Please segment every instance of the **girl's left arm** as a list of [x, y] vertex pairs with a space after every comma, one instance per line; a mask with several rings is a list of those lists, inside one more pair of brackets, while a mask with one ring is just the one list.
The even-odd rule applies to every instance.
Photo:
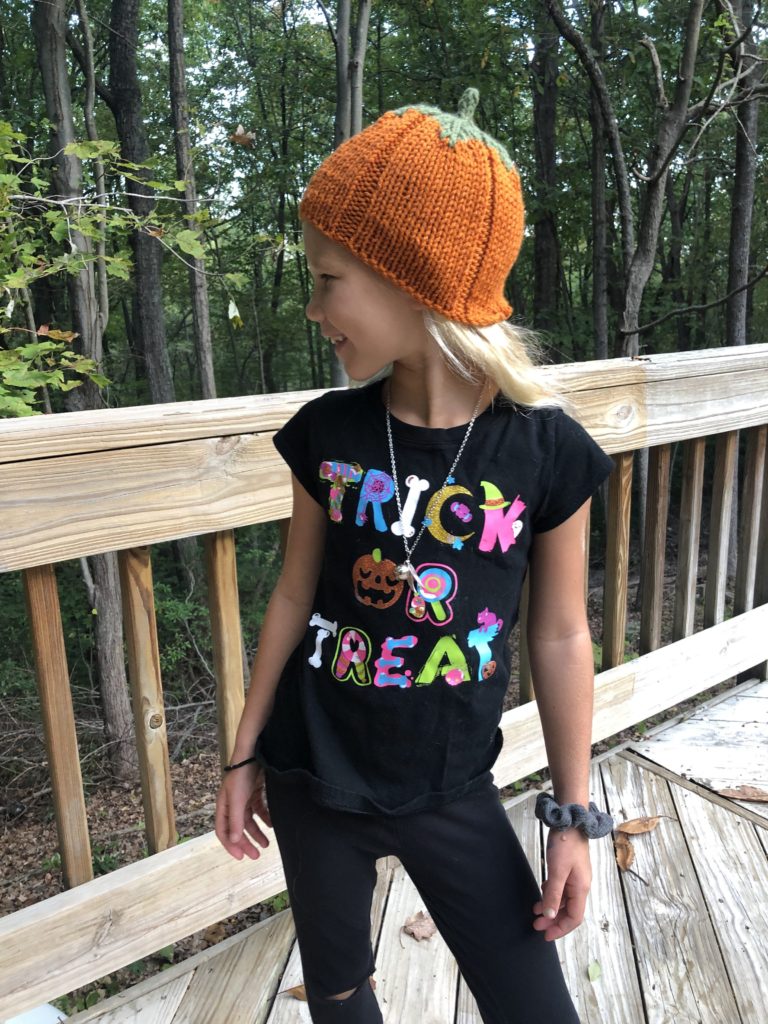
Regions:
[[[534, 689], [541, 720], [555, 800], [559, 803], [578, 803], [588, 807], [594, 682], [593, 653], [585, 606], [585, 575], [586, 533], [590, 505], [589, 501], [560, 526], [534, 536], [529, 565], [529, 604], [527, 636]], [[547, 878], [542, 887], [544, 899], [534, 904], [534, 929], [545, 932], [546, 940], [558, 939], [581, 924], [591, 881], [589, 841], [577, 828], [561, 831], [550, 830], [547, 845]]]

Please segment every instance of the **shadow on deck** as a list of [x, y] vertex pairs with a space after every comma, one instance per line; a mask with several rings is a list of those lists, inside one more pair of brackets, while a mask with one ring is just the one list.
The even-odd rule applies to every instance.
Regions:
[[[619, 871], [610, 841], [592, 843], [593, 882], [583, 926], [557, 944], [560, 958], [583, 1024], [680, 1024], [758, 1024], [766, 1019], [768, 997], [768, 803], [722, 797], [717, 791], [747, 785], [768, 791], [768, 683], [751, 681], [701, 706], [692, 716], [593, 761], [591, 777], [592, 798], [611, 812], [617, 823], [644, 816], [662, 816], [655, 830], [631, 837], [636, 855], [629, 871]], [[307, 1005], [284, 991], [301, 983], [301, 967], [288, 910], [70, 1020], [72, 1024], [181, 1024], [291, 1024], [310, 1021]], [[418, 893], [397, 860], [381, 861], [372, 917], [377, 955], [377, 992], [386, 1024], [481, 1024], [476, 1007], [440, 935], [419, 943], [401, 932], [403, 922], [422, 907]], [[534, 791], [509, 802], [508, 813], [540, 881], [542, 864], [542, 828], [533, 815]]]

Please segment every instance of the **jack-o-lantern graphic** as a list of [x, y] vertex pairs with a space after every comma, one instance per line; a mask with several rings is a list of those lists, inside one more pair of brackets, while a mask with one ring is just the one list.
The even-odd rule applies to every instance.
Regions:
[[352, 572], [353, 588], [356, 599], [364, 605], [383, 609], [388, 608], [395, 604], [402, 594], [404, 583], [397, 575], [397, 564], [391, 560], [382, 558], [381, 550], [377, 548], [370, 555], [366, 554], [358, 558], [354, 564]]

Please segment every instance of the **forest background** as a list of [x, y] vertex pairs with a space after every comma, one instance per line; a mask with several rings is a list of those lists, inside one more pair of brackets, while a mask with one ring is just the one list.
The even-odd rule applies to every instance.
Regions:
[[[314, 168], [332, 147], [388, 109], [419, 101], [452, 110], [468, 85], [479, 89], [478, 123], [507, 146], [521, 171], [527, 207], [526, 240], [507, 287], [516, 320], [539, 331], [545, 360], [556, 363], [738, 345], [765, 340], [768, 315], [764, 83], [768, 33], [755, 0], [520, 0], [484, 5], [471, 0], [273, 0], [0, 0], [0, 417], [319, 388], [342, 382], [327, 343], [302, 315], [310, 291], [297, 211], [301, 193]], [[102, 555], [56, 567], [87, 787], [105, 779], [136, 779], [115, 555]], [[215, 741], [211, 644], [201, 554], [195, 539], [159, 546], [152, 556], [172, 759], [177, 762]], [[0, 805], [8, 822], [20, 821], [46, 798], [45, 758], [20, 574], [0, 575]], [[261, 526], [237, 531], [246, 672], [279, 560], [277, 530]]]

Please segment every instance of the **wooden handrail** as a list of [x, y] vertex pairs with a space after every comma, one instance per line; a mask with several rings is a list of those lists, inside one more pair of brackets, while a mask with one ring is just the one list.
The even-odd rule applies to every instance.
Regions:
[[[186, 536], [204, 535], [222, 759], [228, 758], [243, 702], [244, 678], [233, 530], [241, 525], [284, 519], [290, 512], [289, 473], [272, 446], [272, 434], [317, 391], [78, 413], [0, 422], [0, 571], [23, 570], [65, 876], [71, 885], [90, 877], [90, 851], [55, 583], [55, 562], [119, 550], [125, 625], [149, 846], [174, 871], [189, 858], [169, 848], [175, 839], [149, 545]], [[605, 737], [743, 670], [766, 671], [768, 595], [768, 489], [766, 479], [768, 404], [768, 345], [552, 367], [547, 371], [572, 402], [576, 416], [618, 463], [609, 485], [605, 566], [603, 660], [596, 696], [595, 739]], [[120, 935], [111, 933], [125, 901], [135, 897], [139, 922], [143, 893], [131, 894], [124, 879], [153, 876], [154, 865], [115, 872], [115, 900], [108, 878], [86, 882], [82, 895], [65, 894], [50, 901], [52, 920], [63, 935], [72, 923], [65, 908], [88, 905], [89, 920], [62, 949], [61, 985], [80, 984], [161, 945], [236, 910], [281, 883], [271, 857], [254, 874], [269, 873], [262, 886], [249, 890], [241, 868], [214, 872], [232, 891], [212, 893], [203, 912], [180, 893], [160, 900], [162, 913], [177, 916], [126, 938], [127, 960], [121, 960]], [[27, 970], [22, 937], [45, 931], [45, 909], [31, 908], [0, 923], [0, 1013], [32, 1004], [27, 1000], [58, 994], [54, 982]], [[650, 447], [640, 647], [645, 656], [623, 665], [629, 583], [629, 529], [634, 450]], [[682, 442], [684, 465], [673, 644], [661, 650], [662, 595], [671, 466], [676, 442]], [[515, 741], [506, 745], [497, 764], [497, 780], [505, 785], [546, 763], [534, 702], [504, 715], [503, 731]], [[731, 480], [740, 430], [747, 430], [734, 606], [737, 617], [722, 622]], [[712, 500], [704, 633], [692, 636], [696, 598], [706, 437], [717, 435], [715, 492]], [[204, 871], [218, 859], [209, 837], [196, 844]], [[94, 958], [92, 927], [98, 931], [106, 956]], [[194, 888], [195, 871], [185, 867], [184, 884]], [[14, 996], [2, 999], [6, 979], [12, 978]], [[48, 950], [41, 971], [51, 966]]]

